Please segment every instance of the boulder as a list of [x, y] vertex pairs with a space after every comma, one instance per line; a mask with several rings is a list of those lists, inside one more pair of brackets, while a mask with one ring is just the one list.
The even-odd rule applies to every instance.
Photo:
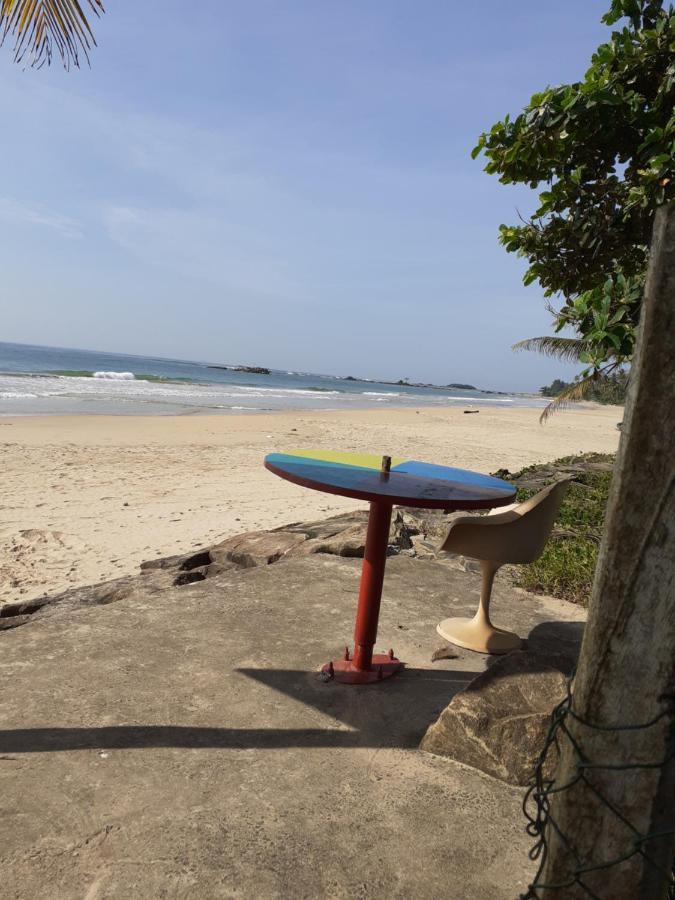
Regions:
[[[351, 525], [347, 521], [339, 522], [339, 526], [330, 533], [316, 533], [311, 526], [304, 526], [303, 529], [307, 535], [307, 543], [298, 549], [300, 555], [315, 553], [326, 553], [346, 557], [356, 557], [360, 558], [364, 556], [368, 522], [366, 514], [359, 517], [353, 516]], [[392, 517], [388, 550], [389, 555], [395, 555], [404, 551], [411, 551], [413, 547], [412, 535], [416, 532], [412, 529], [401, 512], [397, 510]], [[345, 519], [348, 517], [336, 517], [336, 519]]]
[[282, 531], [258, 531], [241, 534], [225, 540], [213, 547], [208, 551], [211, 563], [231, 562], [242, 568], [251, 568], [276, 562], [282, 557], [287, 555], [306, 541], [305, 534]]
[[480, 565], [478, 561], [443, 551], [439, 549], [452, 523], [455, 519], [469, 515], [484, 515], [482, 511], [475, 512], [459, 511], [447, 513], [441, 510], [429, 510], [413, 508], [402, 508], [398, 511], [410, 532], [412, 548], [410, 554], [422, 559], [436, 559], [445, 561], [454, 568], [467, 572], [476, 573], [480, 571]]
[[[562, 672], [551, 666], [547, 657], [520, 651], [500, 658], [455, 696], [434, 724], [429, 727], [420, 745], [421, 750], [451, 758], [513, 785], [528, 785], [531, 781], [548, 732], [551, 712], [565, 697], [567, 680]], [[550, 777], [556, 762], [555, 753], [549, 753], [545, 775]]]
[[[268, 532], [251, 532], [227, 539], [208, 551], [211, 563], [221, 563], [225, 560], [242, 567], [250, 567], [273, 563], [286, 556], [303, 556], [319, 553], [348, 557], [363, 557], [367, 533], [368, 511], [360, 510], [353, 513], [339, 515], [321, 521], [288, 525]], [[393, 555], [412, 548], [411, 528], [399, 510], [393, 516], [389, 542], [389, 553]]]
[[326, 553], [346, 557], [363, 557], [365, 548], [366, 524], [356, 524], [345, 528], [332, 535], [308, 539], [298, 550], [298, 555], [305, 555], [319, 553]]
[[[305, 556], [321, 553], [345, 557], [363, 558], [368, 524], [368, 510], [359, 510], [318, 521], [303, 523], [293, 523], [268, 531], [255, 531], [233, 536], [217, 544], [186, 555], [176, 555], [141, 563], [141, 572], [171, 575], [175, 578], [174, 584], [187, 584], [217, 575], [231, 568], [253, 568], [274, 563], [287, 557]], [[408, 509], [395, 509], [389, 539], [389, 555], [434, 556], [434, 546], [430, 542], [428, 549], [421, 550], [419, 540], [429, 534], [429, 528], [418, 517], [409, 515]], [[440, 514], [443, 525], [436, 526], [439, 532], [444, 530], [448, 518]]]
[[272, 534], [294, 534], [302, 536], [303, 542], [295, 547], [292, 555], [302, 556], [317, 553], [328, 553], [334, 555], [349, 557], [363, 557], [368, 519], [368, 510], [359, 510], [350, 513], [342, 514], [322, 520], [305, 523], [295, 523], [276, 529]]
[[587, 453], [561, 459], [549, 463], [526, 467], [517, 473], [512, 473], [507, 469], [502, 468], [493, 473], [495, 477], [502, 478], [511, 482], [520, 490], [539, 491], [555, 481], [565, 477], [571, 477], [575, 479], [575, 485], [577, 489], [584, 489], [584, 475], [590, 472], [612, 472], [614, 464], [614, 457], [608, 454], [592, 453]]
[[444, 537], [452, 520], [458, 514], [447, 514], [440, 510], [428, 510], [420, 508], [404, 507], [399, 510], [409, 527], [421, 539], [436, 547]]

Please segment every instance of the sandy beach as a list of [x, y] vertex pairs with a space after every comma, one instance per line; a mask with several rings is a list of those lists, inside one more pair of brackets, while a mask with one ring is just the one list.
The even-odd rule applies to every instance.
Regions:
[[244, 416], [49, 416], [0, 419], [3, 493], [0, 515], [0, 603], [15, 602], [135, 572], [143, 560], [191, 550], [246, 530], [270, 528], [289, 522], [323, 517], [360, 506], [356, 501], [298, 488], [273, 476], [261, 466], [265, 453], [300, 447], [319, 447], [396, 455], [489, 472], [505, 466], [509, 470], [579, 452], [613, 452], [618, 447], [620, 408], [589, 406], [560, 414], [541, 427], [536, 409], [490, 409], [466, 416], [460, 408], [305, 412]]

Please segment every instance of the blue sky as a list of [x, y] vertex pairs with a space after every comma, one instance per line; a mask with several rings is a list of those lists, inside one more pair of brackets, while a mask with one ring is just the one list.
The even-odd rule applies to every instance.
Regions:
[[132, 4], [109, 1], [107, 14], [94, 25], [98, 41], [90, 70], [22, 69], [13, 63], [9, 47], [0, 49], [0, 116], [3, 128], [0, 192], [1, 340], [359, 375], [441, 382], [464, 381], [505, 390], [529, 390], [576, 369], [532, 354], [514, 354], [509, 347], [520, 338], [551, 332], [550, 319], [538, 286], [522, 287], [524, 264], [497, 245], [497, 226], [533, 208], [529, 190], [502, 186], [469, 156], [478, 134], [508, 112], [515, 113], [544, 85], [581, 78], [593, 50], [609, 33], [599, 20], [609, 0], [482, 2], [371, 0], [260, 2], [149, 0]]

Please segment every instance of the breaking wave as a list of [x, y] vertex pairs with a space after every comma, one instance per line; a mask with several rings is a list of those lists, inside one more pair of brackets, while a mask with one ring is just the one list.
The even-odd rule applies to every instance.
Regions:
[[[316, 410], [388, 407], [479, 405], [482, 409], [502, 405], [539, 406], [546, 404], [542, 398], [486, 395], [478, 391], [460, 395], [449, 395], [446, 390], [406, 387], [359, 380], [299, 373], [271, 372], [270, 376], [255, 379], [203, 364], [77, 351], [51, 350], [47, 348], [25, 348], [22, 355], [10, 345], [0, 344], [0, 416], [55, 412], [118, 412], [124, 414], [180, 414], [202, 410], [247, 413], [286, 410]], [[18, 371], [4, 368], [15, 364], [17, 355], [23, 368]], [[6, 359], [2, 355], [2, 347], [10, 347]]]
[[100, 371], [97, 371], [92, 374], [93, 378], [117, 380], [135, 380], [135, 375], [131, 372]]
[[363, 394], [365, 396], [386, 397], [384, 398], [395, 397], [400, 397], [402, 394], [395, 392], [384, 392], [368, 391], [364, 391]]

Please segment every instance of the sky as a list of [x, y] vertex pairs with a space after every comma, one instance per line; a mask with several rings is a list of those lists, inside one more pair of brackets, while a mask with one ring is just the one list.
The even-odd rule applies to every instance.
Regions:
[[532, 390], [577, 368], [510, 347], [518, 339], [551, 332], [551, 319], [539, 286], [522, 286], [525, 263], [498, 245], [498, 226], [533, 210], [536, 197], [528, 188], [502, 185], [469, 156], [479, 134], [508, 113], [516, 114], [543, 86], [580, 79], [594, 49], [610, 32], [600, 21], [609, 0], [454, 3], [443, 0], [205, 0], [193, 3], [163, 0], [122, 3], [108, 0], [106, 14], [93, 24], [98, 43], [89, 67], [64, 72], [58, 61], [38, 71], [14, 64], [10, 46], [0, 47], [0, 160], [0, 340], [369, 377], [469, 383], [501, 390]]

